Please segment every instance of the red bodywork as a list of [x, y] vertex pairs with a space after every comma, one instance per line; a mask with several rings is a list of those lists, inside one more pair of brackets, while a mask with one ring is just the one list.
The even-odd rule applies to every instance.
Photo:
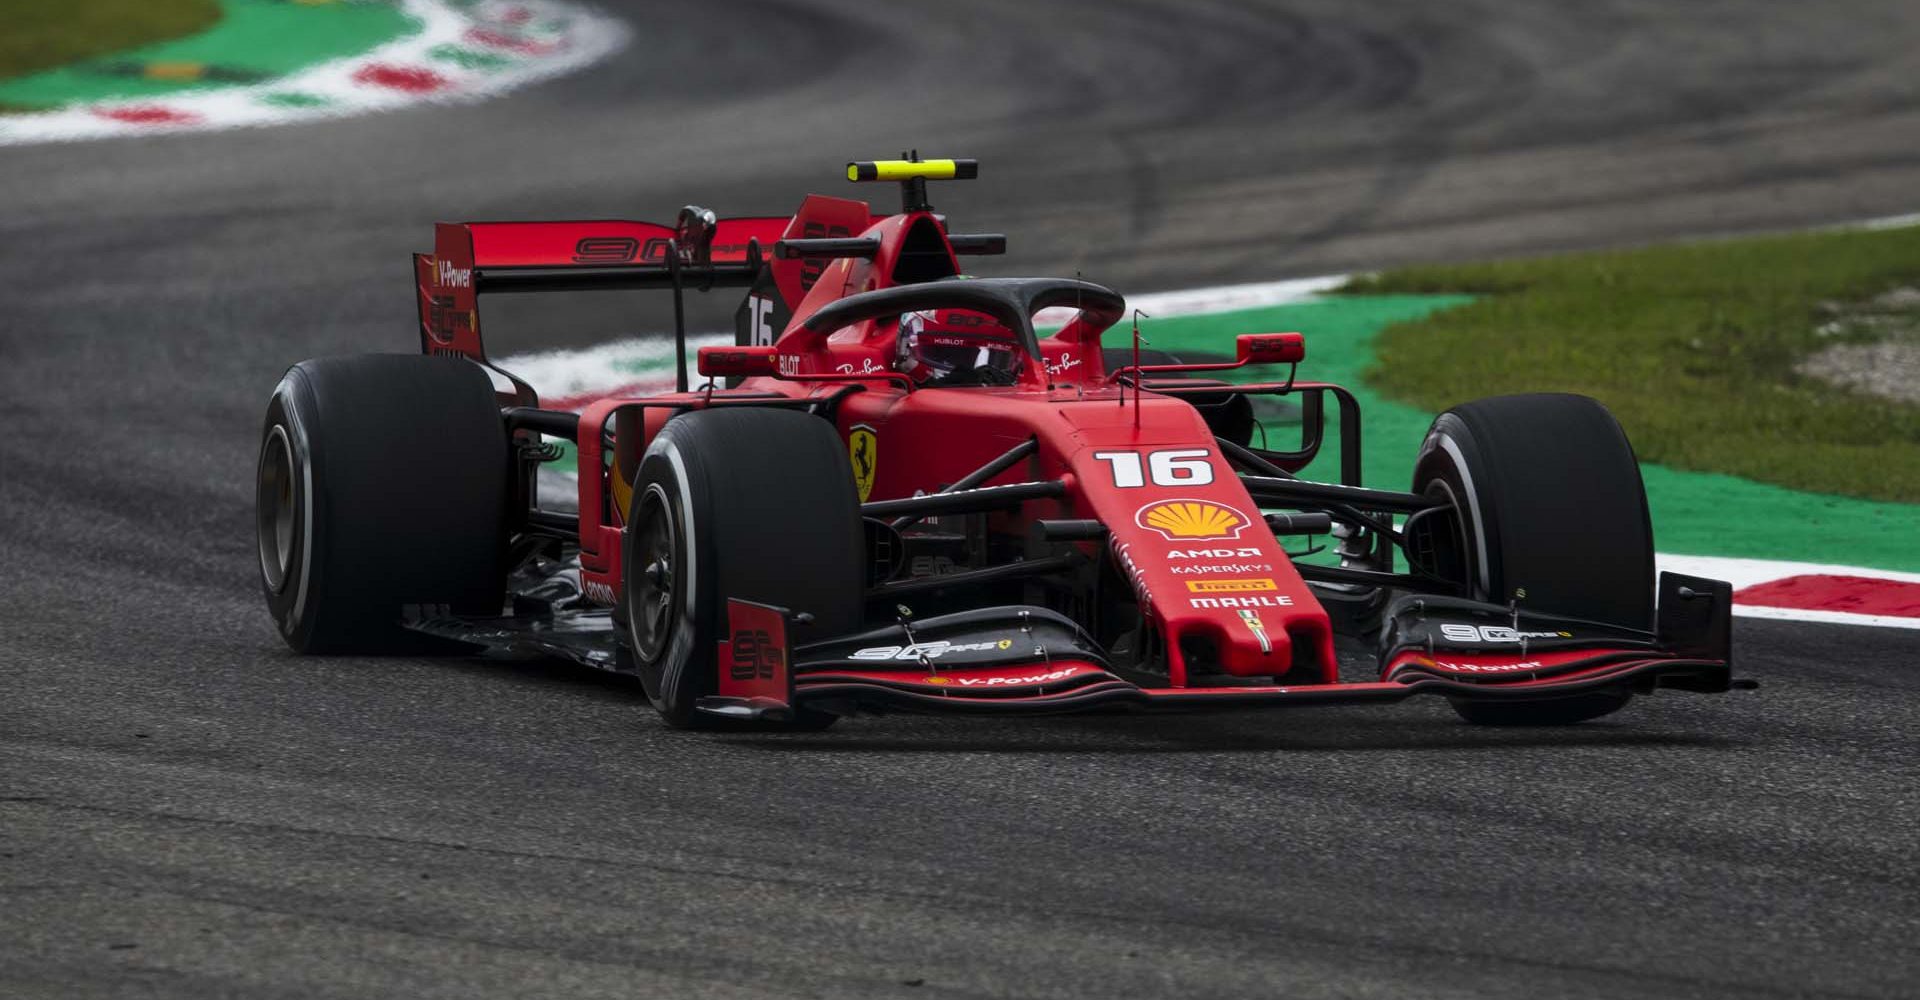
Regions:
[[[1109, 545], [1147, 610], [1168, 636], [1171, 684], [1185, 685], [1180, 638], [1210, 637], [1227, 672], [1245, 675], [1285, 675], [1299, 657], [1322, 683], [1336, 680], [1331, 629], [1325, 614], [1271, 533], [1264, 529], [1255, 503], [1213, 445], [1212, 433], [1190, 403], [1149, 392], [1141, 396], [1108, 382], [1098, 346], [1103, 327], [1075, 318], [1041, 343], [1043, 357], [1028, 358], [1016, 386], [912, 390], [880, 373], [892, 371], [897, 323], [877, 319], [834, 331], [811, 330], [805, 320], [821, 307], [849, 295], [891, 286], [908, 233], [937, 234], [944, 249], [945, 228], [937, 216], [922, 212], [888, 216], [853, 234], [880, 241], [873, 259], [833, 259], [803, 287], [797, 267], [773, 266], [782, 293], [799, 292], [792, 319], [773, 346], [786, 373], [749, 379], [735, 389], [648, 398], [695, 407], [772, 393], [796, 398], [863, 385], [837, 407], [840, 432], [850, 442], [857, 427], [871, 434], [873, 479], [860, 485], [863, 502], [935, 492], [1031, 437], [1040, 444], [1031, 461], [980, 486], [1058, 478], [1069, 485], [1066, 498], [1029, 504], [1003, 530], [1018, 534], [1033, 517], [1088, 518], [1109, 525]], [[620, 590], [620, 525], [605, 503], [609, 487], [602, 432], [631, 400], [607, 399], [583, 409], [578, 441], [583, 578], [590, 591], [615, 600]], [[855, 219], [866, 213], [865, 204], [814, 197], [785, 231], [793, 232], [822, 211]], [[570, 247], [576, 230], [543, 239], [554, 248]], [[945, 273], [959, 274], [958, 260], [946, 249]]]
[[[1074, 313], [1022, 361], [1015, 385], [916, 389], [893, 369], [897, 320], [870, 318], [839, 329], [814, 329], [807, 321], [824, 307], [854, 294], [961, 274], [943, 217], [922, 210], [876, 217], [865, 202], [815, 195], [792, 218], [719, 219], [711, 242], [713, 263], [755, 261], [781, 239], [870, 239], [878, 244], [869, 256], [768, 259], [767, 271], [786, 322], [771, 345], [779, 374], [749, 377], [735, 387], [592, 403], [581, 409], [577, 437], [580, 566], [584, 593], [599, 604], [614, 605], [621, 592], [621, 491], [608, 445], [620, 425], [619, 450], [634, 455], [674, 410], [846, 393], [834, 408], [838, 429], [856, 460], [856, 480], [863, 503], [937, 492], [1031, 438], [1038, 445], [1029, 458], [979, 486], [1059, 480], [1065, 495], [1028, 502], [992, 522], [994, 531], [1021, 538], [1036, 518], [1097, 520], [1108, 528], [1106, 540], [1071, 542], [1094, 561], [1109, 553], [1165, 641], [1166, 687], [1138, 687], [1095, 663], [1070, 660], [937, 672], [839, 670], [799, 675], [779, 638], [776, 671], [743, 674], [739, 643], [724, 644], [715, 657], [722, 695], [763, 706], [815, 697], [870, 697], [924, 707], [1056, 711], [1114, 702], [1210, 707], [1254, 703], [1394, 700], [1425, 689], [1451, 693], [1495, 685], [1519, 697], [1566, 691], [1677, 669], [1724, 665], [1663, 652], [1586, 650], [1575, 654], [1397, 656], [1376, 683], [1339, 685], [1330, 617], [1286, 554], [1199, 412], [1183, 398], [1125, 387], [1103, 363], [1099, 339], [1116, 317]], [[640, 222], [441, 224], [433, 254], [416, 256], [423, 348], [484, 360], [476, 308], [475, 268], [663, 267], [676, 229]], [[1273, 681], [1243, 686], [1191, 686], [1186, 651], [1195, 639], [1211, 650], [1218, 673]], [[733, 633], [780, 636], [778, 615], [758, 605], [732, 602]], [[1298, 334], [1265, 346], [1298, 361]], [[621, 422], [618, 415], [641, 406], [648, 418]]]

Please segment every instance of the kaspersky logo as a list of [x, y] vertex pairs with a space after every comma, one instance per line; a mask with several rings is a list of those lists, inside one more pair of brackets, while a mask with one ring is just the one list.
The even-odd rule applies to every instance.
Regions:
[[1175, 499], [1145, 505], [1136, 513], [1136, 525], [1154, 530], [1169, 541], [1181, 541], [1237, 538], [1251, 520], [1234, 508], [1211, 501], [1191, 499]]

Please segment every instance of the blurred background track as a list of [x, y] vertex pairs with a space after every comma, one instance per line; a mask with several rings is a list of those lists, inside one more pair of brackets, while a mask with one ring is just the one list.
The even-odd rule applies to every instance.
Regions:
[[[861, 719], [819, 738], [712, 737], [664, 732], [630, 686], [544, 667], [290, 657], [260, 607], [250, 530], [256, 436], [265, 395], [286, 365], [308, 355], [415, 347], [407, 259], [440, 219], [665, 217], [690, 200], [729, 214], [788, 213], [807, 190], [849, 195], [839, 165], [904, 149], [981, 158], [980, 181], [935, 188], [934, 201], [968, 229], [1008, 232], [1012, 251], [982, 271], [1082, 273], [1128, 292], [1831, 223], [1920, 209], [1920, 7], [1910, 3], [1408, 3], [620, 3], [636, 42], [609, 62], [490, 103], [262, 130], [0, 149], [0, 992], [272, 996], [925, 995], [1902, 996], [1918, 976], [1914, 703], [1920, 633], [1740, 622], [1741, 669], [1768, 685], [1758, 696], [1653, 698], [1606, 722], [1562, 732], [1489, 732], [1458, 726], [1443, 706], [1220, 719], [993, 722]], [[590, 343], [643, 322], [624, 296], [612, 314], [587, 302], [519, 310], [509, 351]]]

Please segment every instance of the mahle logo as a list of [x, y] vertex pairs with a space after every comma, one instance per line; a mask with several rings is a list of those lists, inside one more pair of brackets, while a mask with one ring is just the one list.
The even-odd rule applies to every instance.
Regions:
[[1282, 595], [1259, 595], [1242, 597], [1193, 597], [1189, 599], [1190, 607], [1194, 609], [1278, 608], [1293, 606], [1292, 596]]

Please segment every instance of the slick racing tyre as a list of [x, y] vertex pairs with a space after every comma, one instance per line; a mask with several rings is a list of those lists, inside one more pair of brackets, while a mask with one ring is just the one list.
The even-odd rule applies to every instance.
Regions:
[[473, 615], [498, 615], [503, 604], [509, 447], [490, 379], [480, 367], [462, 359], [400, 355], [363, 355], [303, 361], [290, 369], [273, 392], [265, 418], [257, 474], [257, 544], [263, 589], [282, 638], [299, 653], [400, 653], [447, 649], [399, 626], [408, 606]]
[[[717, 649], [726, 636], [728, 598], [749, 600], [813, 616], [808, 624], [788, 624], [789, 647], [857, 630], [862, 620], [866, 576], [859, 502], [845, 445], [827, 420], [790, 410], [732, 407], [699, 411], [671, 419], [655, 437], [641, 459], [627, 516], [623, 557], [623, 601], [631, 653], [647, 695], [668, 724], [677, 728], [716, 728], [727, 723], [697, 711], [697, 701], [716, 692]], [[834, 717], [805, 712], [787, 724], [787, 728], [823, 728]]]
[[[1501, 605], [1517, 600], [1523, 609], [1647, 630], [1654, 621], [1652, 528], [1638, 466], [1624, 431], [1600, 402], [1570, 394], [1531, 394], [1489, 398], [1456, 406], [1436, 418], [1417, 456], [1412, 491], [1454, 505], [1459, 517], [1429, 521], [1409, 542], [1430, 552], [1441, 574], [1468, 581], [1471, 598]], [[1624, 690], [1536, 701], [1488, 703], [1452, 702], [1457, 713], [1472, 723], [1518, 725], [1567, 724], [1605, 715], [1625, 705], [1632, 695]]]

